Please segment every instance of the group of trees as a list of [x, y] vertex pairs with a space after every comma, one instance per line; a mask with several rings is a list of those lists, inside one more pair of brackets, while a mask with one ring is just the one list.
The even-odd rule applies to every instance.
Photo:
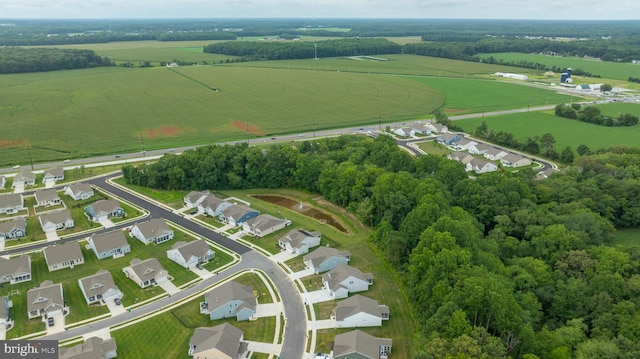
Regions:
[[271, 188], [288, 187], [319, 194], [351, 211], [373, 228], [371, 242], [387, 259], [403, 282], [422, 338], [417, 358], [546, 358], [596, 357], [603, 353], [609, 358], [640, 358], [640, 251], [611, 246], [613, 230], [640, 226], [640, 149], [615, 148], [575, 159], [578, 169], [537, 182], [532, 171], [487, 173], [470, 180], [460, 163], [435, 155], [412, 157], [398, 148], [391, 137], [344, 136], [336, 138], [301, 142], [293, 146], [276, 145], [263, 150], [246, 144], [201, 147], [178, 156], [166, 155], [156, 163], [122, 167], [126, 182], [160, 189], [209, 190], [262, 187]]
[[89, 50], [47, 48], [30, 48], [8, 47], [0, 47], [0, 74], [34, 72], [74, 69], [113, 65], [109, 58], [96, 55], [94, 51]]
[[638, 124], [638, 117], [631, 114], [620, 114], [616, 119], [608, 116], [602, 115], [600, 109], [594, 106], [581, 107], [581, 104], [574, 104], [570, 106], [564, 104], [560, 104], [555, 107], [555, 115], [561, 117], [571, 119], [576, 119], [583, 122], [606, 126], [634, 126]]
[[226, 42], [211, 44], [204, 47], [204, 52], [222, 54], [236, 56], [250, 60], [274, 60], [314, 58], [315, 54], [322, 57], [330, 57], [386, 54], [400, 53], [401, 46], [386, 39], [379, 38], [377, 39], [352, 39], [328, 40], [315, 42], [283, 41], [278, 41]]

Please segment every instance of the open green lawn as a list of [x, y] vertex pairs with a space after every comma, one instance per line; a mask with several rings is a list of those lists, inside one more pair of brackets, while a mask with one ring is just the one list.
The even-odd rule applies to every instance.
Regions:
[[441, 144], [440, 144], [433, 140], [428, 140], [430, 141], [421, 142], [417, 144], [419, 148], [428, 154], [430, 154], [446, 156], [451, 153], [453, 152], [445, 146]]
[[183, 199], [190, 191], [161, 191], [146, 187], [127, 184], [121, 176], [113, 180], [115, 182], [152, 199], [156, 200], [176, 209], [182, 208], [184, 206]]
[[558, 117], [551, 112], [530, 112], [524, 113], [461, 120], [454, 122], [463, 128], [465, 132], [473, 134], [478, 126], [485, 120], [491, 130], [509, 132], [514, 134], [515, 138], [524, 141], [527, 137], [540, 136], [545, 133], [551, 133], [556, 141], [555, 148], [560, 152], [564, 147], [569, 146], [575, 151], [579, 145], [585, 144], [592, 150], [620, 145], [637, 147], [640, 134], [640, 126], [626, 127], [606, 127]]
[[640, 228], [633, 229], [628, 229], [615, 232], [614, 244], [627, 248], [636, 247], [640, 247]]
[[[485, 59], [491, 56], [497, 59], [503, 59], [507, 61], [518, 61], [522, 60], [544, 64], [549, 67], [553, 66], [557, 66], [565, 69], [569, 67], [575, 70], [579, 68], [583, 70], [606, 79], [612, 79], [626, 81], [630, 77], [636, 77], [640, 69], [640, 65], [628, 63], [603, 62], [598, 60], [569, 57], [563, 57], [535, 54], [513, 53], [490, 53], [479, 55]], [[597, 78], [584, 79], [584, 82], [592, 83], [597, 82], [602, 82], [602, 80]], [[557, 74], [556, 82], [559, 82], [560, 74]], [[581, 78], [577, 77], [578, 83]]]

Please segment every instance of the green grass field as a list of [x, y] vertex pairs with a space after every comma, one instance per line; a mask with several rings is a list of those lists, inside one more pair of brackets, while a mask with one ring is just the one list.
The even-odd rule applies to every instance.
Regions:
[[[509, 132], [514, 134], [515, 138], [523, 141], [528, 137], [540, 136], [545, 133], [551, 133], [556, 140], [555, 149], [561, 151], [564, 147], [569, 146], [575, 151], [579, 145], [585, 144], [592, 150], [619, 145], [637, 147], [640, 134], [640, 126], [626, 127], [606, 127], [558, 117], [551, 112], [529, 112], [516, 114], [461, 120], [455, 122], [467, 132], [473, 134], [478, 126], [485, 120], [491, 130]], [[633, 105], [629, 104], [624, 106], [611, 104], [611, 105], [600, 106], [603, 113], [618, 112], [618, 109], [625, 109], [629, 106], [636, 106], [634, 113], [638, 114], [639, 105]]]
[[[605, 62], [597, 60], [567, 57], [562, 57], [534, 54], [512, 53], [490, 53], [479, 55], [485, 59], [491, 56], [497, 59], [503, 59], [507, 61], [518, 61], [522, 60], [544, 64], [549, 67], [556, 66], [563, 68], [569, 67], [573, 69], [579, 68], [583, 70], [599, 76], [605, 79], [612, 79], [616, 80], [627, 81], [630, 76], [636, 77], [640, 69], [640, 65], [628, 63], [621, 63]], [[601, 82], [596, 78], [584, 79], [584, 82]], [[555, 81], [559, 81], [560, 73], [558, 77]], [[579, 76], [578, 79], [583, 79]]]

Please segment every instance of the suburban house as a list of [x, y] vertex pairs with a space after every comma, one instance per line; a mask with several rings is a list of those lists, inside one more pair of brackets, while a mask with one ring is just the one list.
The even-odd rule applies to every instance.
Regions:
[[18, 187], [24, 187], [31, 186], [35, 185], [36, 176], [33, 172], [26, 170], [25, 171], [21, 171], [19, 172], [14, 176], [12, 186], [13, 188]]
[[285, 220], [277, 218], [271, 215], [267, 214], [262, 214], [247, 220], [242, 224], [244, 232], [250, 234], [254, 235], [258, 237], [263, 237], [270, 234], [275, 232], [285, 227], [289, 222]]
[[369, 290], [369, 286], [373, 284], [373, 275], [370, 273], [363, 273], [357, 268], [350, 266], [347, 264], [340, 264], [322, 276], [323, 288], [334, 298], [346, 298], [351, 293]]
[[484, 173], [496, 171], [498, 167], [495, 163], [491, 162], [478, 158], [473, 157], [471, 160], [465, 163], [466, 166], [465, 171], [473, 171], [479, 174]]
[[47, 317], [60, 316], [68, 313], [69, 309], [64, 303], [63, 288], [61, 283], [54, 284], [52, 281], [43, 281], [40, 285], [27, 291], [27, 306], [28, 318], [32, 319], [40, 317], [44, 318]]
[[49, 183], [54, 184], [58, 181], [64, 180], [64, 169], [60, 167], [55, 167], [50, 169], [43, 172], [43, 183]]
[[89, 238], [88, 243], [89, 247], [94, 253], [98, 259], [102, 259], [110, 257], [117, 258], [124, 256], [126, 254], [131, 252], [131, 248], [125, 237], [124, 233], [119, 230], [113, 231], [101, 234], [94, 234]]
[[246, 286], [234, 281], [230, 281], [204, 294], [205, 301], [200, 303], [200, 310], [201, 314], [208, 314], [211, 320], [233, 317], [235, 316], [238, 321], [251, 320], [255, 316], [257, 305], [257, 301], [251, 286]]
[[503, 166], [508, 167], [518, 167], [527, 166], [531, 164], [532, 160], [529, 158], [513, 153], [509, 153], [509, 154], [505, 156], [500, 160]]
[[461, 136], [457, 134], [447, 133], [443, 133], [443, 134], [437, 137], [436, 140], [438, 143], [449, 146], [452, 146], [462, 138]]
[[458, 150], [463, 151], [467, 150], [471, 147], [477, 145], [477, 142], [468, 139], [463, 137], [452, 146]]
[[310, 248], [315, 247], [320, 245], [321, 237], [321, 233], [316, 231], [312, 232], [302, 229], [293, 229], [283, 237], [279, 239], [279, 244], [280, 248], [297, 255], [308, 253]]
[[197, 206], [199, 212], [206, 214], [212, 217], [218, 217], [221, 213], [223, 211], [227, 208], [232, 205], [232, 203], [224, 201], [212, 195], [207, 195], [203, 201]]
[[190, 208], [195, 208], [199, 206], [199, 204], [211, 193], [208, 191], [192, 191], [183, 198], [184, 205]]
[[69, 229], [74, 227], [75, 223], [73, 219], [69, 210], [62, 210], [58, 211], [52, 212], [39, 216], [39, 221], [42, 228], [44, 232], [51, 232], [64, 229]]
[[6, 185], [6, 177], [4, 175], [0, 175], [0, 189], [4, 189]]
[[13, 320], [10, 319], [10, 310], [13, 306], [12, 302], [8, 296], [0, 296], [0, 326], [7, 330], [13, 327]]
[[78, 279], [78, 282], [83, 295], [88, 305], [96, 303], [103, 305], [108, 301], [122, 298], [123, 294], [116, 285], [110, 272], [106, 270], [100, 270], [94, 275]]
[[360, 295], [356, 295], [339, 302], [333, 311], [331, 316], [336, 322], [336, 327], [341, 328], [381, 326], [383, 320], [388, 320], [390, 312], [389, 307], [385, 305], [379, 305], [377, 301]]
[[196, 359], [212, 358], [221, 359], [234, 359], [243, 358], [247, 347], [247, 343], [243, 341], [243, 331], [228, 323], [224, 323], [213, 327], [199, 327], [195, 329], [193, 334], [189, 341], [189, 348], [188, 355]]
[[182, 266], [189, 269], [197, 265], [208, 261], [214, 258], [215, 253], [209, 245], [202, 239], [188, 242], [180, 241], [174, 244], [171, 249], [166, 252], [168, 258]]
[[60, 205], [62, 202], [56, 190], [54, 189], [46, 189], [44, 190], [36, 191], [34, 195], [36, 200], [37, 206], [49, 206]]
[[162, 218], [155, 218], [150, 220], [136, 224], [132, 227], [129, 233], [132, 237], [136, 238], [146, 245], [153, 243], [157, 244], [171, 240], [174, 236], [174, 232]]
[[536, 173], [536, 179], [545, 179], [555, 173], [559, 173], [559, 171], [551, 167], [550, 167]]
[[466, 152], [458, 151], [454, 151], [447, 156], [447, 158], [460, 162], [465, 163], [469, 161], [474, 157], [472, 156]]
[[235, 227], [241, 225], [246, 221], [259, 215], [259, 211], [253, 209], [244, 205], [233, 204], [224, 210], [220, 213], [219, 218], [222, 221], [230, 224]]
[[340, 251], [334, 248], [326, 247], [321, 247], [304, 256], [303, 259], [306, 268], [313, 270], [316, 274], [319, 273], [328, 271], [334, 268], [340, 264], [347, 264], [350, 259], [350, 253], [347, 251]]
[[7, 283], [14, 284], [29, 281], [32, 279], [31, 274], [31, 263], [30, 256], [26, 254], [22, 254], [21, 256], [8, 259], [0, 256], [0, 283]]
[[483, 155], [486, 158], [490, 160], [495, 161], [499, 160], [508, 154], [508, 153], [504, 151], [501, 149], [494, 147], [490, 147], [492, 148], [487, 149]]
[[142, 288], [145, 288], [151, 286], [155, 286], [164, 281], [168, 280], [168, 272], [163, 268], [158, 259], [154, 258], [147, 259], [143, 261], [136, 258], [130, 262], [130, 266], [123, 268], [125, 275], [132, 280]]
[[59, 347], [58, 352], [58, 359], [111, 359], [117, 357], [117, 346], [114, 338], [104, 339], [97, 337], [90, 337], [85, 340], [84, 343], [69, 347]]
[[471, 145], [467, 146], [467, 151], [472, 154], [480, 154], [484, 155], [485, 152], [493, 147], [487, 144], [483, 143], [477, 143], [479, 144]]
[[448, 128], [447, 126], [440, 123], [430, 123], [426, 125], [432, 132], [440, 133], [444, 133], [448, 132]]
[[410, 137], [412, 133], [412, 129], [408, 127], [402, 127], [394, 130], [393, 133], [401, 137]]
[[64, 187], [64, 193], [68, 195], [76, 201], [89, 199], [94, 195], [94, 191], [92, 187], [88, 184], [84, 183], [78, 183], [74, 184]]
[[386, 359], [391, 351], [392, 343], [392, 339], [386, 338], [377, 338], [365, 332], [358, 330], [348, 332], [336, 335], [334, 342], [332, 354], [332, 358], [337, 359], [348, 359], [352, 358], [365, 359]]
[[4, 195], [0, 196], [0, 214], [13, 214], [17, 213], [22, 210], [25, 210], [24, 204], [24, 200], [22, 194], [10, 194], [8, 195]]
[[88, 215], [90, 220], [97, 222], [108, 219], [114, 217], [121, 217], [125, 215], [125, 213], [123, 209], [120, 205], [117, 200], [110, 199], [108, 200], [100, 200], [95, 202], [89, 206], [85, 207], [85, 211]]
[[4, 241], [24, 237], [26, 236], [26, 218], [22, 217], [18, 217], [6, 222], [0, 222], [0, 241]]
[[410, 134], [411, 136], [422, 135], [431, 135], [433, 130], [429, 127], [424, 125], [415, 125], [411, 127], [411, 131]]
[[77, 265], [84, 264], [84, 259], [78, 242], [68, 242], [64, 244], [55, 245], [46, 247], [43, 251], [49, 272], [66, 268], [73, 268]]

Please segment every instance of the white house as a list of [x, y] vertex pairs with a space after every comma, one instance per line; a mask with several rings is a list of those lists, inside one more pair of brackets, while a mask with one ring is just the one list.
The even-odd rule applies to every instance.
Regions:
[[397, 136], [403, 137], [407, 137], [411, 136], [412, 129], [408, 127], [400, 127], [402, 128], [398, 128], [393, 131]]
[[29, 319], [49, 317], [62, 316], [69, 313], [69, 307], [65, 305], [64, 301], [62, 284], [60, 283], [55, 284], [51, 281], [43, 281], [40, 286], [31, 289], [27, 291], [27, 310]]
[[215, 253], [205, 240], [198, 240], [187, 242], [181, 241], [174, 244], [171, 249], [166, 252], [168, 258], [182, 266], [189, 269], [197, 265], [208, 261], [214, 258]]
[[473, 171], [479, 174], [482, 173], [486, 173], [490, 172], [497, 171], [498, 167], [495, 163], [491, 162], [478, 158], [473, 157], [471, 160], [466, 163], [466, 171]]
[[493, 147], [487, 144], [483, 143], [477, 143], [479, 144], [471, 145], [467, 146], [467, 151], [472, 154], [480, 154], [484, 155], [485, 152]]
[[208, 191], [192, 191], [183, 198], [184, 205], [190, 208], [195, 208], [211, 193]]
[[44, 190], [36, 191], [34, 196], [36, 200], [37, 206], [51, 206], [60, 205], [62, 202], [56, 190], [54, 189], [46, 189]]
[[64, 169], [60, 167], [55, 167], [50, 169], [43, 172], [43, 183], [48, 184], [54, 184], [58, 181], [64, 180]]
[[84, 258], [78, 242], [72, 242], [74, 241], [63, 244], [49, 246], [44, 249], [44, 255], [49, 272], [66, 268], [73, 268], [77, 265], [84, 264]]
[[478, 143], [476, 142], [463, 137], [453, 145], [453, 147], [460, 151], [467, 151], [470, 147], [474, 147]]
[[336, 322], [336, 327], [341, 328], [353, 328], [362, 327], [381, 326], [383, 320], [388, 320], [390, 312], [389, 307], [385, 305], [381, 305], [375, 300], [359, 295], [355, 295], [339, 302], [333, 311], [331, 316]]
[[333, 269], [340, 264], [347, 264], [350, 259], [350, 255], [349, 251], [340, 251], [334, 248], [326, 247], [321, 247], [304, 256], [303, 261], [307, 269], [311, 269], [316, 273], [321, 273]]
[[198, 212], [206, 214], [212, 217], [218, 217], [224, 210], [232, 205], [232, 203], [222, 200], [212, 195], [207, 195], [200, 203], [197, 207], [198, 208]]
[[36, 175], [32, 172], [27, 170], [23, 171], [20, 171], [14, 176], [12, 186], [13, 188], [18, 187], [24, 187], [36, 185], [35, 184]]
[[11, 194], [5, 195], [0, 196], [0, 214], [5, 214], [9, 215], [18, 213], [20, 211], [25, 210], [24, 203], [24, 199], [22, 194]]
[[346, 298], [351, 293], [364, 291], [368, 290], [369, 286], [373, 284], [373, 275], [370, 273], [363, 273], [358, 269], [347, 264], [341, 264], [322, 276], [323, 288], [334, 298]]
[[345, 333], [342, 333], [335, 336], [332, 354], [331, 357], [335, 359], [350, 359], [354, 358], [365, 359], [386, 359], [391, 352], [392, 344], [392, 339], [386, 338], [378, 338], [360, 330], [356, 330]]
[[110, 258], [119, 258], [132, 251], [130, 245], [127, 241], [123, 232], [119, 230], [113, 231], [101, 234], [92, 234], [88, 241], [89, 248], [92, 250], [98, 259]]
[[99, 270], [96, 274], [82, 278], [77, 280], [82, 293], [88, 305], [97, 303], [103, 305], [109, 301], [122, 298], [123, 294], [116, 285], [110, 272], [105, 270]]
[[31, 274], [31, 263], [30, 256], [26, 254], [22, 254], [21, 256], [8, 259], [0, 256], [0, 283], [7, 283], [14, 284], [29, 281], [32, 279]]
[[196, 359], [202, 358], [229, 359], [234, 359], [245, 358], [245, 354], [247, 345], [243, 345], [243, 332], [239, 329], [228, 323], [224, 323], [213, 327], [199, 327], [195, 329], [193, 334], [189, 341], [189, 346], [188, 355]]
[[488, 159], [492, 161], [497, 161], [509, 154], [501, 149], [495, 147], [491, 147], [484, 152], [483, 156]]
[[124, 267], [123, 271], [127, 277], [143, 288], [151, 286], [155, 286], [167, 280], [168, 280], [168, 273], [156, 258], [150, 258], [143, 261], [135, 258], [130, 262], [130, 266]]
[[85, 200], [90, 198], [94, 195], [94, 191], [92, 187], [88, 184], [84, 183], [78, 183], [74, 184], [64, 187], [64, 193], [72, 198], [77, 201], [81, 200]]
[[500, 160], [503, 166], [508, 167], [519, 167], [531, 165], [532, 161], [531, 159], [517, 154], [511, 153], [510, 153], [506, 156], [505, 156]]
[[321, 237], [320, 232], [316, 231], [311, 232], [303, 229], [293, 229], [283, 237], [279, 239], [279, 246], [284, 250], [297, 255], [308, 253], [309, 249], [320, 245]]
[[58, 230], [69, 229], [74, 227], [75, 223], [73, 219], [69, 210], [62, 210], [58, 211], [52, 212], [39, 216], [39, 221], [42, 228], [44, 232], [54, 232]]
[[171, 240], [174, 236], [174, 232], [164, 220], [160, 218], [156, 218], [136, 224], [131, 228], [130, 233], [132, 237], [136, 238], [146, 245], [153, 243], [157, 244]]

